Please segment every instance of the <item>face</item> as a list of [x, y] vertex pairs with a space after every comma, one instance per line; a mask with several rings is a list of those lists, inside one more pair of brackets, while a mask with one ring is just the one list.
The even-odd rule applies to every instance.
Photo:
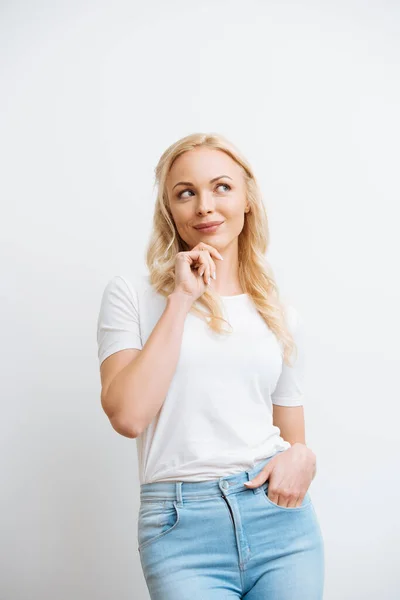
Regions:
[[[244, 174], [241, 167], [229, 156], [222, 151], [207, 147], [199, 147], [187, 152], [177, 158], [168, 175], [166, 183], [171, 213], [180, 237], [192, 248], [202, 241], [220, 250], [231, 244], [237, 244], [238, 237], [243, 228], [247, 204]], [[202, 230], [194, 227], [211, 221], [223, 222], [214, 230]]]

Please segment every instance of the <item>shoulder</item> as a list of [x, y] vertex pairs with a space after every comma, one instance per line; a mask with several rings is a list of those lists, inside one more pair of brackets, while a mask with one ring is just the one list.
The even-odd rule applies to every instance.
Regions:
[[148, 275], [134, 273], [129, 274], [122, 272], [111, 277], [105, 286], [108, 291], [116, 290], [125, 295], [129, 295], [135, 297], [144, 292], [147, 291], [150, 286]]

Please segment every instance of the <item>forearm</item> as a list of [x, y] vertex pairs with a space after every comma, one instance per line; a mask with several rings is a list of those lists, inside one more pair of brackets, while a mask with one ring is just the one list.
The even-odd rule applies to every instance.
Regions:
[[166, 396], [177, 365], [181, 348], [185, 320], [193, 302], [192, 298], [186, 294], [179, 292], [168, 295], [165, 309], [138, 356], [121, 371], [112, 382], [107, 393], [109, 403], [114, 406], [112, 421], [130, 437], [137, 437], [144, 430], [157, 414], [162, 406]]

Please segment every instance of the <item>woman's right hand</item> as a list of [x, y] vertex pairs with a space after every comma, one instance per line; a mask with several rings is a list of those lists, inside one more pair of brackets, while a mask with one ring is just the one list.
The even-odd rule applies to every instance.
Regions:
[[211, 276], [215, 271], [215, 264], [212, 257], [223, 261], [222, 256], [214, 247], [203, 242], [201, 242], [189, 251], [183, 251], [176, 254], [175, 263], [175, 287], [174, 292], [182, 292], [192, 297], [194, 302], [203, 294], [207, 287], [207, 285], [211, 280]]

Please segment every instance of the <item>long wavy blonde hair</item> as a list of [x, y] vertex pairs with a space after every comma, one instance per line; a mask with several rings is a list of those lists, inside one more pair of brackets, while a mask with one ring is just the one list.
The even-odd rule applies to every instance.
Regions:
[[[238, 240], [239, 279], [242, 288], [251, 298], [259, 313], [280, 343], [283, 361], [291, 366], [290, 359], [293, 349], [297, 348], [289, 329], [285, 304], [280, 300], [278, 288], [273, 275], [272, 269], [265, 257], [269, 242], [269, 233], [268, 220], [260, 189], [250, 164], [234, 145], [221, 135], [214, 133], [194, 133], [179, 140], [167, 148], [160, 158], [155, 170], [155, 185], [158, 189], [153, 220], [153, 227], [145, 257], [151, 285], [156, 291], [164, 296], [171, 294], [175, 287], [175, 257], [178, 252], [192, 250], [180, 236], [171, 215], [166, 185], [166, 178], [175, 160], [181, 155], [199, 146], [204, 146], [223, 151], [242, 167], [245, 181], [247, 198], [250, 208], [249, 212], [245, 214], [245, 223]], [[206, 287], [205, 291], [193, 304], [190, 312], [205, 320], [213, 331], [220, 334], [231, 333], [222, 327], [223, 322], [228, 323], [223, 316], [221, 300], [219, 293]]]

